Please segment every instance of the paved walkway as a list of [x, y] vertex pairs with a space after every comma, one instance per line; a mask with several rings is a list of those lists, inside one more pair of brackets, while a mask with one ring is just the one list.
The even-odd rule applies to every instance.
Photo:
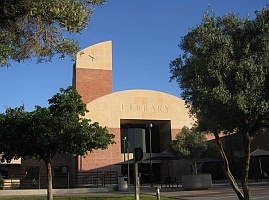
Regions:
[[[213, 184], [213, 188], [206, 190], [200, 190], [186, 191], [181, 188], [182, 187], [174, 188], [161, 188], [160, 191], [160, 197], [164, 196], [182, 200], [234, 200], [238, 199], [230, 185], [225, 183], [223, 184], [224, 183], [220, 184]], [[250, 183], [249, 185], [251, 193], [252, 199], [253, 200], [269, 200], [269, 187], [268, 182], [261, 182], [259, 183]], [[156, 193], [156, 187], [145, 186], [141, 186], [140, 191], [140, 193], [150, 194], [155, 195]]]
[[[236, 200], [238, 199], [231, 187], [228, 183], [215, 183], [211, 189], [205, 190], [197, 190], [189, 191], [183, 190], [181, 186], [172, 188], [160, 188], [160, 196], [163, 197], [163, 196], [170, 197], [174, 199], [185, 200]], [[128, 191], [115, 191], [110, 187], [108, 188], [83, 188], [61, 189], [54, 189], [53, 191], [55, 195], [70, 194], [97, 193], [95, 192], [102, 193], [112, 192], [121, 193], [134, 193], [134, 189], [133, 187]], [[257, 183], [250, 183], [249, 186], [251, 192], [252, 200], [269, 200], [269, 186], [268, 182], [261, 182]], [[39, 190], [0, 190], [0, 196], [13, 196], [34, 195], [46, 195], [46, 189], [41, 189]], [[148, 185], [144, 185], [140, 187], [140, 193], [156, 195], [156, 187], [151, 187]]]

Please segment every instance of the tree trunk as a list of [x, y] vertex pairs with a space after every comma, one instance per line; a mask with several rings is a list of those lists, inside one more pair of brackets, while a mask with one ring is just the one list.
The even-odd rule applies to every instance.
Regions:
[[223, 166], [224, 172], [229, 181], [230, 181], [231, 185], [237, 196], [240, 200], [245, 200], [245, 199], [238, 185], [231, 172], [229, 167], [229, 163], [225, 152], [221, 141], [220, 140], [218, 132], [214, 132], [215, 139], [220, 151], [222, 159], [223, 159], [224, 164]]
[[196, 159], [194, 161], [194, 173], [197, 174], [198, 174], [198, 171]]
[[52, 185], [52, 173], [51, 164], [50, 160], [46, 162], [47, 161], [45, 161], [47, 169], [47, 200], [53, 200]]
[[245, 133], [244, 135], [243, 133], [244, 149], [245, 153], [244, 164], [244, 168], [242, 172], [242, 177], [241, 181], [242, 185], [242, 189], [244, 194], [245, 200], [249, 200], [250, 198], [250, 191], [248, 185], [248, 176], [249, 172], [250, 158], [250, 148], [251, 140], [252, 140], [249, 134], [250, 133]]

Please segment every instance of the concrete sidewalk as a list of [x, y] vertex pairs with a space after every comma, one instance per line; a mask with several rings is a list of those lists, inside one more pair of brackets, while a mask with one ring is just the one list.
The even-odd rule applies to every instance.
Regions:
[[[160, 191], [160, 197], [164, 196], [182, 200], [223, 200], [234, 200], [238, 199], [236, 195], [231, 186], [227, 183], [221, 183], [217, 184], [213, 184], [213, 188], [206, 190], [195, 190], [189, 191], [183, 190], [181, 186], [177, 188], [161, 188]], [[250, 183], [249, 186], [251, 193], [252, 199], [255, 200], [255, 199], [260, 200], [268, 200], [269, 198], [269, 189], [268, 182], [261, 182], [257, 183]], [[145, 186], [141, 186], [140, 189], [140, 193], [155, 195], [156, 195], [156, 187]]]
[[[214, 183], [212, 188], [207, 190], [195, 190], [189, 191], [183, 190], [181, 186], [172, 188], [160, 188], [160, 197], [169, 197], [174, 199], [187, 200], [236, 200], [238, 199], [231, 187], [228, 183]], [[97, 188], [83, 188], [61, 189], [53, 189], [54, 195], [79, 194], [98, 193], [129, 193], [133, 194], [135, 188], [131, 187], [129, 192], [128, 190], [122, 191], [115, 191], [116, 185], [112, 187], [103, 188], [105, 187]], [[269, 200], [269, 187], [268, 182], [260, 182], [256, 183], [250, 183], [249, 186], [251, 192], [252, 200]], [[46, 195], [46, 189], [36, 189], [34, 190], [0, 190], [0, 196], [17, 196], [40, 195]], [[155, 187], [150, 187], [150, 185], [144, 185], [140, 187], [140, 194], [147, 194], [156, 195], [156, 186], [160, 186], [155, 184]]]
[[[113, 193], [116, 189], [117, 188], [116, 186], [110, 187], [91, 188], [78, 188], [60, 189], [53, 189], [53, 194], [56, 195], [76, 194], [80, 194], [99, 193]], [[0, 197], [3, 196], [35, 196], [33, 195], [40, 196], [38, 195], [45, 196], [47, 195], [47, 189], [18, 189], [14, 190], [0, 190]]]

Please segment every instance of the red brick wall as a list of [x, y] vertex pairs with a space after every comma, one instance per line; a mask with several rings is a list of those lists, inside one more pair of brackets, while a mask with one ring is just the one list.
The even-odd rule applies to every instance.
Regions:
[[121, 162], [121, 150], [120, 129], [114, 128], [109, 128], [109, 133], [116, 135], [114, 140], [117, 144], [109, 145], [108, 149], [104, 150], [96, 150], [90, 153], [89, 151], [88, 155], [85, 158], [81, 157], [78, 158], [78, 171], [106, 171], [110, 170], [115, 171], [113, 170], [117, 171], [121, 170], [119, 165], [113, 165], [120, 162]]
[[175, 139], [177, 134], [182, 130], [180, 129], [172, 129], [171, 132], [171, 139], [174, 140]]
[[90, 69], [81, 68], [77, 68], [75, 71], [75, 81], [74, 85], [76, 89], [78, 92], [82, 97], [83, 102], [87, 104], [88, 103], [98, 98], [108, 94], [112, 93], [112, 71], [110, 70]]
[[[47, 184], [47, 170], [44, 161], [40, 161], [33, 159], [22, 159], [22, 165], [10, 165], [8, 171], [8, 177], [11, 178], [11, 177], [16, 178], [20, 178], [20, 183], [22, 188], [26, 187], [29, 188], [32, 180], [30, 179], [25, 179], [25, 174], [27, 166], [28, 167], [39, 167], [40, 182], [41, 183], [37, 185], [41, 187], [42, 188], [46, 188]], [[74, 185], [75, 176], [74, 172], [76, 157], [75, 157], [71, 155], [61, 155], [57, 154], [52, 160], [51, 164], [52, 166], [52, 173], [53, 175], [54, 173], [54, 167], [59, 166], [67, 166], [70, 179], [70, 186]], [[67, 178], [62, 179], [56, 178], [53, 176], [53, 187], [56, 188], [67, 188], [68, 186], [68, 182]]]
[[[112, 70], [91, 69], [83, 68], [76, 68], [74, 71], [74, 85], [76, 89], [81, 96], [84, 103], [88, 103], [98, 98], [108, 94], [112, 93]], [[121, 161], [120, 144], [120, 129], [109, 129], [109, 132], [115, 135], [115, 139], [116, 145], [110, 145], [108, 149], [104, 150], [94, 150], [93, 152], [89, 152], [86, 157], [78, 157], [78, 172], [87, 171], [106, 171], [111, 170], [120, 171], [120, 165], [112, 165]]]

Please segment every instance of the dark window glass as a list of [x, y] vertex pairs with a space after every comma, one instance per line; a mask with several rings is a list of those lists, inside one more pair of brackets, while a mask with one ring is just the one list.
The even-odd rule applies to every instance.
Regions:
[[68, 176], [68, 167], [66, 166], [55, 166], [54, 168], [54, 172], [55, 178], [67, 178]]
[[0, 175], [5, 178], [8, 178], [8, 167], [0, 167]]
[[[127, 152], [127, 148], [130, 153], [133, 153], [134, 148], [141, 147], [145, 153], [150, 153], [150, 137], [151, 139], [152, 153], [159, 153], [160, 151], [160, 140], [159, 127], [155, 125], [155, 126], [152, 127], [150, 131], [146, 124], [138, 124], [136, 125], [134, 124], [131, 126], [122, 125], [121, 130], [121, 139], [122, 137], [121, 144], [121, 153]], [[123, 137], [124, 138], [126, 139], [124, 141]]]
[[26, 179], [38, 179], [39, 177], [39, 167], [37, 166], [28, 166], [30, 167], [26, 167], [25, 176]]

